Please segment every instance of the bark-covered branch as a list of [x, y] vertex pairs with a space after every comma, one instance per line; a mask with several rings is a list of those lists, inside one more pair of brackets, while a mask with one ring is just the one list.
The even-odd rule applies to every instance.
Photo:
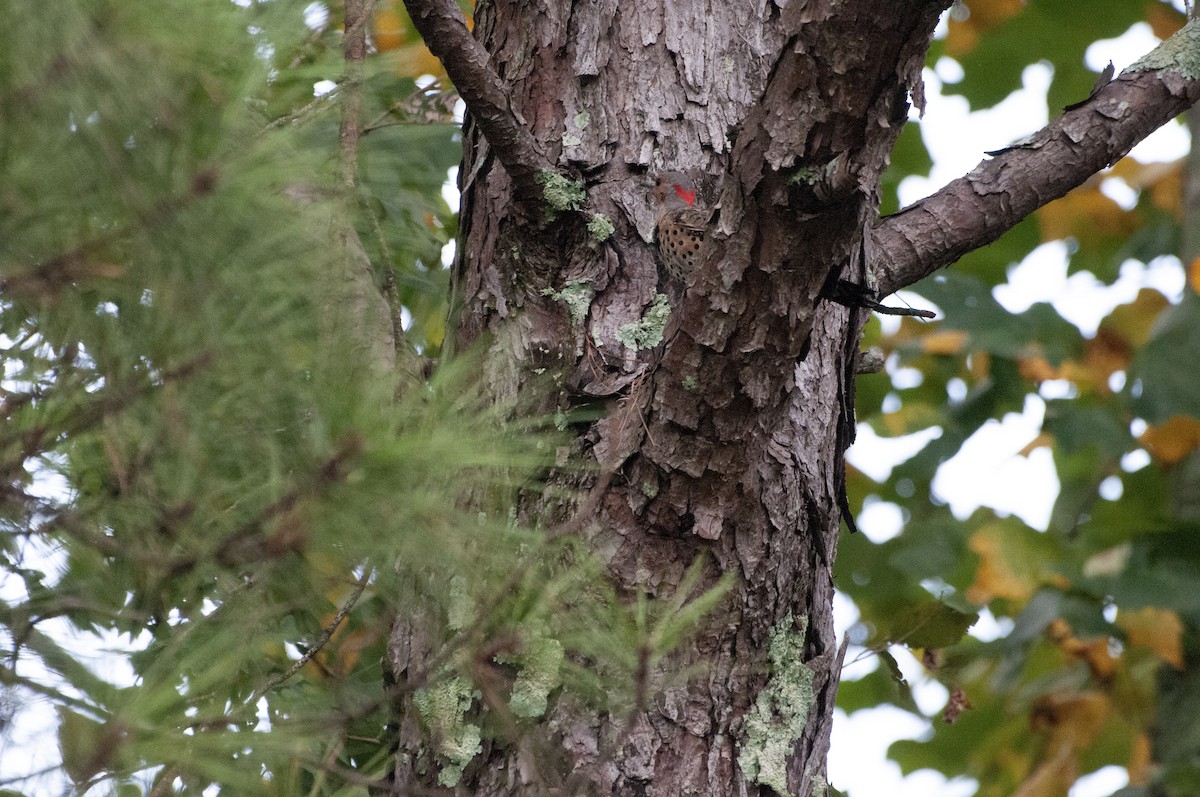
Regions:
[[339, 134], [339, 169], [343, 185], [349, 193], [354, 189], [357, 171], [362, 93], [362, 63], [366, 53], [367, 26], [374, 0], [348, 0], [345, 4], [345, 32], [343, 48], [346, 70], [341, 96], [343, 113]]
[[527, 126], [515, 113], [510, 102], [508, 89], [492, 67], [489, 52], [469, 33], [461, 12], [454, 0], [405, 0], [405, 5], [414, 25], [430, 50], [443, 64], [454, 85], [497, 158], [505, 168], [519, 192], [529, 195], [541, 191], [536, 179], [539, 172], [554, 168]]
[[938, 192], [881, 221], [874, 230], [870, 261], [878, 277], [881, 296], [895, 292], [950, 264], [968, 252], [992, 242], [1038, 208], [1062, 196], [1120, 158], [1145, 137], [1200, 99], [1200, 23], [1192, 22], [1077, 107], [1071, 109], [1032, 136], [996, 154]]

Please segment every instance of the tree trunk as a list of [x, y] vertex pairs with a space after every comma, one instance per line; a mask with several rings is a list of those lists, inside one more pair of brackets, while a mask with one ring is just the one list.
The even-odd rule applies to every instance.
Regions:
[[[529, 201], [478, 128], [487, 121], [468, 116], [460, 181], [463, 199], [455, 287], [458, 315], [456, 348], [487, 340], [490, 381], [497, 395], [514, 394], [546, 369], [562, 377], [546, 408], [600, 407], [604, 413], [576, 439], [598, 473], [575, 507], [559, 510], [558, 527], [585, 536], [623, 594], [671, 595], [696, 556], [707, 555], [707, 584], [730, 571], [738, 576], [727, 602], [685, 648], [647, 677], [647, 706], [635, 717], [594, 715], [563, 700], [551, 708], [536, 749], [556, 749], [555, 762], [494, 745], [467, 768], [461, 787], [476, 794], [577, 793], [679, 795], [821, 793], [840, 661], [832, 623], [832, 565], [839, 528], [844, 450], [852, 428], [852, 381], [862, 314], [819, 298], [830, 273], [865, 284], [864, 232], [876, 218], [879, 178], [920, 83], [924, 54], [945, 0], [704, 4], [657, 0], [583, 0], [546, 4], [515, 1], [478, 5], [474, 32], [511, 94], [512, 105], [557, 170], [582, 175], [587, 210], [550, 215], [545, 203]], [[669, 285], [649, 242], [655, 222], [648, 194], [653, 171], [670, 169], [701, 174], [701, 195], [721, 209], [689, 286]], [[413, 644], [393, 644], [392, 665], [400, 679], [415, 663]], [[655, 292], [670, 297], [663, 342], [656, 339]]]

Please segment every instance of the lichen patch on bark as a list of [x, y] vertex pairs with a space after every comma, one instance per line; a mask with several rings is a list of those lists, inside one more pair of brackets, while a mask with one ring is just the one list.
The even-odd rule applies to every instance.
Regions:
[[753, 782], [768, 786], [781, 795], [790, 793], [787, 781], [787, 758], [792, 752], [795, 742], [802, 737], [814, 702], [814, 673], [804, 662], [804, 639], [807, 628], [807, 619], [802, 617], [796, 629], [790, 612], [784, 620], [771, 629], [768, 653], [771, 664], [771, 675], [765, 687], [759, 692], [752, 709], [745, 719], [746, 737], [739, 750], [738, 763], [746, 777]]

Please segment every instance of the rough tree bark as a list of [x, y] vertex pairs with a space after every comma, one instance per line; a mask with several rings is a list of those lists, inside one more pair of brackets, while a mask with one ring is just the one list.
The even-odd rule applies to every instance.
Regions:
[[[452, 0], [406, 0], [415, 23], [469, 106], [460, 183], [463, 198], [456, 274], [457, 348], [486, 340], [492, 389], [512, 395], [545, 369], [561, 377], [547, 408], [591, 405], [604, 411], [577, 436], [579, 454], [596, 465], [596, 475], [574, 507], [530, 506], [527, 511], [587, 539], [621, 592], [671, 595], [697, 554], [708, 554], [708, 583], [731, 570], [739, 577], [726, 605], [688, 646], [648, 678], [649, 703], [635, 718], [602, 716], [562, 701], [549, 712], [536, 745], [518, 750], [492, 744], [466, 768], [461, 788], [467, 794], [821, 794], [840, 659], [832, 625], [832, 564], [839, 527], [843, 453], [852, 436], [853, 374], [863, 313], [820, 298], [830, 275], [890, 293], [994, 238], [1040, 204], [1065, 193], [1195, 100], [1200, 90], [1192, 76], [1154, 64], [1124, 75], [1023, 146], [999, 155], [915, 210], [878, 222], [879, 180], [911, 104], [921, 106], [921, 68], [936, 22], [951, 0], [837, 0], [712, 4], [665, 0], [481, 1], [472, 38]], [[687, 290], [667, 285], [648, 243], [655, 219], [648, 200], [651, 174], [660, 168], [694, 172], [720, 214]], [[398, 762], [398, 789], [435, 782], [436, 772], [420, 773], [421, 741], [409, 717]], [[402, 622], [389, 650], [399, 680], [419, 670], [425, 647]], [[699, 663], [701, 675], [682, 684], [671, 675]], [[564, 176], [579, 178], [586, 196], [573, 197]], [[669, 296], [670, 314], [662, 327], [660, 292]]]

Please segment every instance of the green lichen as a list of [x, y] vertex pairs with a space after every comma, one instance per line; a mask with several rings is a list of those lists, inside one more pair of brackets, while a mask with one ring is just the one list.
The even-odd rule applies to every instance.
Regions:
[[579, 137], [569, 133], [564, 133], [561, 138], [564, 147], [568, 148], [577, 147], [583, 142]]
[[817, 182], [822, 174], [822, 170], [816, 167], [799, 167], [794, 170], [788, 180], [793, 184], [800, 184], [811, 185]]
[[811, 785], [811, 793], [813, 797], [825, 797], [828, 793], [828, 783], [825, 778], [819, 775], [813, 775], [808, 772], [808, 778]]
[[698, 383], [696, 377], [693, 375], [689, 375], [684, 377], [681, 383], [683, 388], [687, 391], [693, 391], [697, 389]]
[[882, 372], [885, 366], [886, 360], [885, 356], [881, 347], [873, 346], [861, 352], [859, 358], [857, 369], [857, 374], [873, 374]]
[[1200, 75], [1200, 21], [1192, 19], [1181, 29], [1157, 47], [1130, 66], [1128, 72], [1165, 70], [1177, 72], [1189, 79], [1197, 79]]
[[586, 196], [581, 181], [571, 181], [559, 174], [550, 170], [541, 170], [536, 177], [537, 181], [543, 185], [543, 197], [547, 204], [550, 217], [560, 212], [579, 210], [583, 206]]
[[666, 295], [655, 292], [651, 305], [640, 320], [620, 326], [615, 335], [616, 340], [628, 348], [635, 350], [650, 349], [662, 342], [666, 321], [670, 313], [669, 301]]
[[566, 283], [561, 291], [557, 291], [552, 288], [546, 288], [541, 291], [542, 295], [548, 296], [555, 301], [561, 301], [566, 305], [573, 324], [578, 325], [583, 322], [590, 307], [591, 300], [594, 295], [589, 281], [581, 280], [571, 280]]
[[549, 695], [561, 682], [560, 674], [564, 656], [563, 646], [556, 640], [546, 636], [532, 640], [521, 659], [521, 669], [513, 685], [509, 702], [511, 710], [517, 717], [540, 717], [546, 713]]
[[610, 219], [605, 214], [594, 214], [588, 223], [587, 228], [589, 233], [596, 241], [601, 242], [606, 241], [616, 229]]
[[448, 616], [448, 627], [453, 630], [460, 630], [466, 628], [473, 622], [475, 615], [475, 607], [474, 602], [466, 586], [466, 579], [461, 576], [453, 576], [450, 581], [449, 587]]
[[657, 496], [659, 489], [657, 485], [648, 481], [644, 481], [641, 488], [644, 495], [648, 498], [652, 499]]
[[441, 785], [452, 788], [459, 783], [464, 768], [482, 749], [479, 726], [465, 722], [465, 717], [476, 696], [468, 681], [458, 676], [435, 683], [431, 686], [413, 692], [414, 705], [436, 745], [436, 752], [446, 761], [439, 772], [438, 780]]
[[843, 166], [844, 160], [840, 154], [821, 166], [806, 166], [796, 168], [789, 179], [793, 185], [802, 184], [815, 187], [830, 183], [830, 181], [837, 179], [838, 172]]
[[578, 129], [583, 130], [587, 128], [590, 122], [590, 113], [586, 110], [581, 110], [574, 118], [574, 123]]
[[753, 708], [746, 718], [746, 738], [739, 751], [738, 763], [746, 777], [753, 782], [769, 787], [780, 794], [788, 794], [786, 760], [796, 740], [802, 737], [814, 699], [813, 688], [814, 674], [803, 662], [804, 637], [807, 629], [807, 620], [802, 620], [798, 629], [793, 630], [793, 619], [790, 614], [771, 630], [768, 652], [771, 663], [771, 675], [765, 687], [758, 695]]

